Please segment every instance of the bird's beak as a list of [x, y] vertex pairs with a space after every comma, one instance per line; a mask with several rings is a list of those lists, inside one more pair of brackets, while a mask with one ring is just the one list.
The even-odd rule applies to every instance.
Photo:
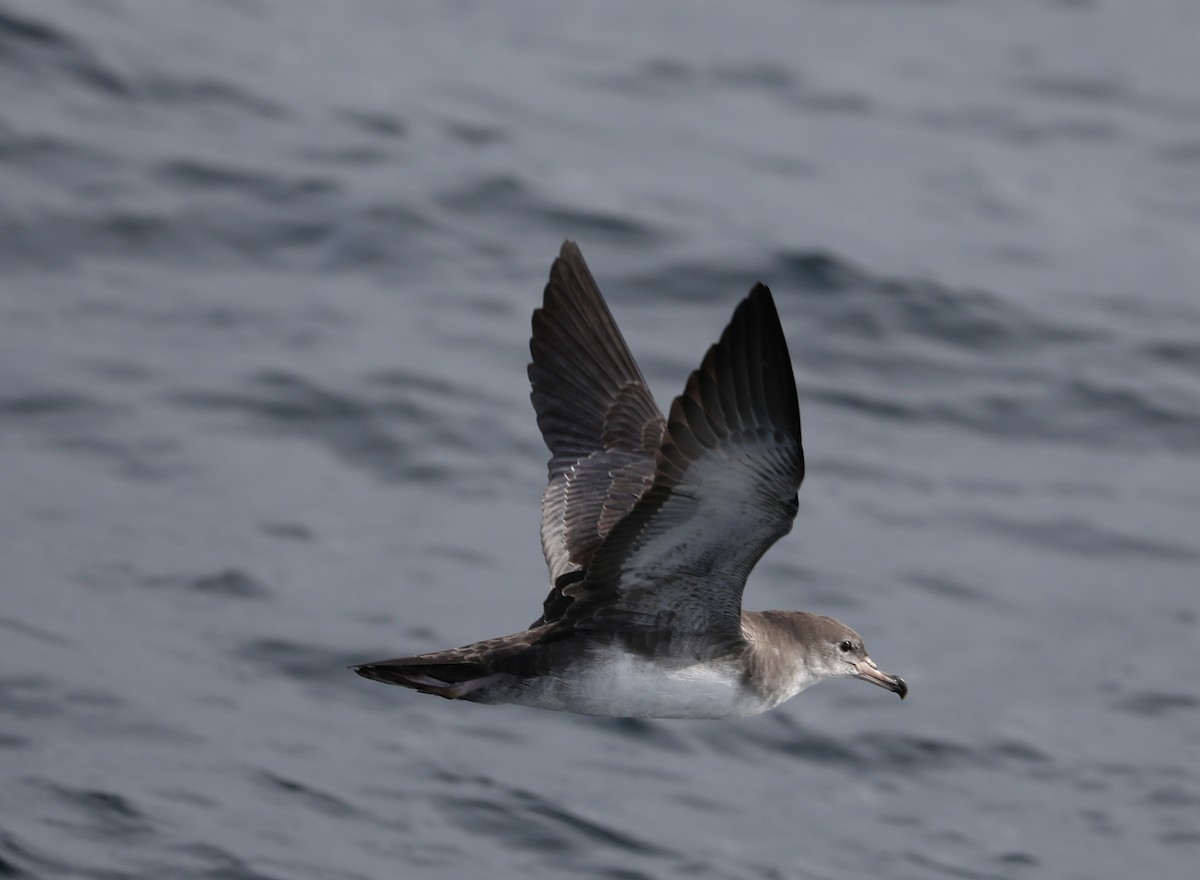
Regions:
[[871, 658], [867, 657], [855, 663], [855, 677], [889, 690], [898, 694], [900, 698], [904, 700], [909, 688], [903, 679], [880, 670]]

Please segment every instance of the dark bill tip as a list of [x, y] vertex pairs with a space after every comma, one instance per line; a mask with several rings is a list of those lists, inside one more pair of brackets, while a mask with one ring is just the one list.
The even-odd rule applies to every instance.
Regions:
[[856, 664], [855, 677], [896, 693], [903, 699], [907, 696], [908, 686], [903, 679], [880, 670], [868, 657]]

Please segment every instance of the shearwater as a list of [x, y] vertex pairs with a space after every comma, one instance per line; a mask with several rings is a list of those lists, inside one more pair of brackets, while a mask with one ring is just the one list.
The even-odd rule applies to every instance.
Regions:
[[537, 620], [527, 630], [453, 649], [357, 665], [359, 675], [445, 698], [597, 715], [675, 718], [732, 718], [762, 713], [820, 681], [854, 677], [906, 696], [907, 683], [875, 666], [857, 632], [833, 618], [803, 611], [742, 611], [742, 594], [749, 572], [769, 547], [792, 528], [804, 469], [799, 408], [791, 361], [771, 292], [761, 282], [752, 289], [663, 418], [575, 242], [566, 241], [552, 267], [542, 307], [534, 312], [529, 375], [538, 424], [550, 450], [549, 483], [543, 495], [541, 537], [552, 586]]

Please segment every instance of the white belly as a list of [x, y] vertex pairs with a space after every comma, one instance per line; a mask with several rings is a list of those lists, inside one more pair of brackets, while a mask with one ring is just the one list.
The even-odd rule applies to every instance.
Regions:
[[754, 715], [771, 708], [771, 704], [741, 686], [741, 670], [733, 664], [698, 664], [668, 668], [622, 653], [606, 652], [601, 656], [594, 656], [586, 663], [577, 663], [562, 676], [532, 678], [507, 695], [504, 701], [546, 709], [586, 714], [623, 717], [692, 718], [728, 718]]

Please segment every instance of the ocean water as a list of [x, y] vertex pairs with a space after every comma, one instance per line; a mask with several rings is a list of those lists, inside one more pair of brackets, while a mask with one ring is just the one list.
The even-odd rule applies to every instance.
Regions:
[[[1015, 2], [506, 3], [279, 0], [0, 0], [0, 877], [264, 880], [319, 878], [1064, 878], [1193, 877], [1200, 849], [1200, 364], [1200, 6], [1186, 0]], [[736, 722], [630, 721], [445, 702], [357, 679], [347, 665], [512, 632], [532, 619], [548, 587], [536, 531], [546, 455], [527, 398], [528, 323], [553, 257], [566, 237], [578, 239], [661, 404], [665, 407], [755, 280], [773, 287], [796, 366], [809, 467], [796, 526], [751, 576], [746, 605], [825, 611], [860, 629], [879, 664], [909, 680], [908, 701], [853, 682], [819, 686], [767, 715]]]

